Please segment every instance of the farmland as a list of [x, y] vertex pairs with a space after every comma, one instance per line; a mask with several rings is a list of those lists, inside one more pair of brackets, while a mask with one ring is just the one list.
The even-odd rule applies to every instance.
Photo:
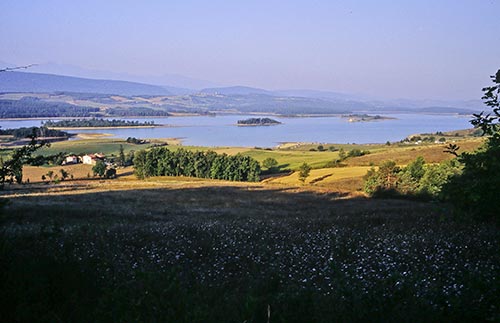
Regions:
[[[3, 269], [1, 299], [3, 318], [7, 321], [127, 321], [224, 322], [330, 322], [497, 321], [500, 265], [500, 234], [494, 225], [456, 221], [447, 204], [391, 199], [367, 199], [360, 190], [363, 176], [372, 165], [377, 167], [384, 156], [405, 164], [421, 154], [435, 162], [449, 158], [440, 144], [422, 146], [334, 145], [345, 150], [358, 149], [371, 151], [363, 156], [346, 158], [344, 167], [324, 168], [326, 163], [339, 157], [339, 151], [313, 151], [314, 145], [287, 145], [280, 149], [220, 147], [211, 148], [219, 153], [249, 155], [261, 162], [268, 157], [275, 158], [282, 173], [269, 176], [257, 183], [244, 183], [182, 177], [155, 177], [138, 181], [131, 167], [118, 168], [118, 179], [108, 180], [92, 177], [90, 164], [43, 167], [25, 166], [24, 174], [31, 184], [6, 186], [0, 198], [8, 203], [3, 207], [0, 249]], [[63, 151], [78, 153], [102, 152], [117, 155], [121, 144], [126, 152], [147, 148], [155, 143], [136, 145], [120, 140], [101, 138], [55, 143], [41, 152], [48, 155]], [[58, 183], [41, 183], [41, 176], [51, 170], [57, 173], [62, 167], [75, 178]], [[304, 185], [300, 183], [296, 170], [303, 161], [314, 166]], [[209, 148], [180, 146], [171, 140], [168, 149], [205, 150]], [[474, 139], [460, 144], [464, 150], [476, 148], [481, 143]]]

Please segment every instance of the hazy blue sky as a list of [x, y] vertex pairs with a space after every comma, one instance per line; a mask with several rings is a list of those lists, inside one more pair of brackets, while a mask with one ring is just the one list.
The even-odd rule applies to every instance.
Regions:
[[108, 71], [147, 75], [175, 73], [229, 85], [245, 85], [271, 89], [304, 88], [363, 93], [384, 97], [463, 99], [480, 97], [480, 87], [490, 84], [488, 76], [500, 68], [500, 0], [342, 1], [275, 1], [271, 0], [233, 1], [162, 1], [48, 0], [44, 1], [2, 0], [0, 4], [0, 61], [22, 64], [52, 62]]

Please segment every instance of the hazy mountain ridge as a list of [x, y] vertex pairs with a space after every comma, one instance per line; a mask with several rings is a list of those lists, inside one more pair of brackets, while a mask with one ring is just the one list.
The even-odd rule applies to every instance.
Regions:
[[231, 86], [229, 87], [206, 88], [200, 91], [201, 93], [212, 94], [235, 95], [252, 95], [257, 94], [270, 95], [274, 96], [275, 94], [274, 92], [258, 88], [249, 87], [245, 86]]
[[[417, 100], [397, 99], [384, 101], [378, 100], [363, 100], [363, 95], [354, 95], [335, 92], [310, 90], [283, 90], [275, 91], [245, 86], [238, 86], [205, 88], [200, 91], [125, 81], [92, 79], [58, 75], [23, 72], [0, 73], [0, 92], [41, 93], [59, 94], [61, 98], [53, 95], [48, 98], [39, 97], [43, 100], [67, 102], [82, 106], [98, 106], [104, 104], [110, 107], [141, 108], [152, 108], [172, 112], [206, 113], [216, 111], [222, 112], [263, 113], [272, 113], [288, 115], [301, 114], [338, 114], [362, 112], [376, 112], [393, 113], [397, 112], [470, 114], [484, 109], [480, 100], [460, 101]], [[113, 98], [114, 94], [123, 98]]]
[[0, 74], [0, 92], [54, 92], [59, 91], [122, 95], [172, 95], [169, 91], [163, 87], [147, 84], [126, 81], [108, 80], [99, 80], [48, 74], [17, 72], [6, 72]]

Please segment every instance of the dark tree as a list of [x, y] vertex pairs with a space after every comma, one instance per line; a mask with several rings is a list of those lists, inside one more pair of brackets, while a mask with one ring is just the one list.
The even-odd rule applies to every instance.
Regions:
[[5, 161], [3, 160], [0, 161], [0, 189], [3, 188], [6, 181], [11, 183], [13, 182], [22, 183], [23, 175], [23, 165], [29, 163], [33, 159], [32, 154], [37, 150], [44, 146], [48, 145], [47, 143], [40, 141], [36, 140], [36, 134], [32, 134], [34, 135], [28, 137], [31, 139], [30, 143], [14, 150], [9, 159]]
[[448, 147], [448, 151], [458, 156], [458, 160], [463, 164], [463, 170], [461, 174], [454, 177], [445, 186], [443, 190], [448, 200], [452, 202], [457, 213], [465, 217], [469, 217], [479, 219], [490, 219], [498, 222], [500, 218], [500, 213], [496, 201], [498, 200], [500, 184], [500, 104], [499, 100], [500, 90], [500, 70], [498, 70], [495, 76], [491, 76], [494, 84], [489, 87], [483, 88], [484, 95], [482, 98], [485, 104], [493, 110], [488, 113], [483, 112], [479, 114], [474, 114], [474, 119], [470, 121], [475, 127], [480, 128], [487, 137], [486, 143], [477, 151], [473, 153], [467, 153], [457, 154], [458, 146]]

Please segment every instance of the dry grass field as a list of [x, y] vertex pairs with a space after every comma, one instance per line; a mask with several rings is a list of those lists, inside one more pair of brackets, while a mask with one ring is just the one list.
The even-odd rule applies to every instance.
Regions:
[[[399, 165], [406, 165], [417, 157], [422, 156], [429, 163], [436, 163], [453, 158], [453, 155], [442, 152], [445, 150], [446, 144], [433, 144], [420, 146], [415, 145], [399, 147], [392, 147], [378, 151], [375, 151], [370, 154], [350, 159], [346, 163], [350, 166], [367, 166], [371, 164], [378, 165], [384, 161], [389, 160], [393, 160]], [[470, 139], [457, 143], [460, 147], [459, 152], [469, 151], [473, 151], [479, 147], [483, 142], [482, 137], [477, 139]]]
[[[242, 183], [175, 177], [161, 177], [140, 181], [126, 174], [114, 180], [81, 180], [49, 184], [14, 185], [1, 192], [0, 200], [10, 202], [3, 208], [0, 256], [2, 266], [0, 298], [3, 320], [56, 322], [121, 321], [220, 322], [263, 322], [270, 316], [272, 322], [392, 322], [495, 321], [499, 318], [497, 277], [500, 270], [500, 237], [497, 229], [486, 224], [464, 224], [453, 220], [446, 205], [402, 200], [374, 200], [314, 185], [299, 186], [267, 183]], [[325, 175], [322, 169], [310, 176]], [[340, 182], [343, 175], [336, 173]]]
[[[360, 190], [363, 176], [370, 167], [388, 159], [404, 164], [421, 155], [433, 163], [450, 157], [438, 145], [422, 147], [375, 147], [369, 155], [346, 159], [347, 167], [320, 168], [339, 153], [302, 150], [269, 150], [241, 148], [214, 148], [217, 152], [250, 154], [260, 160], [271, 157], [293, 172], [269, 177], [258, 183], [232, 182], [180, 177], [155, 177], [140, 181], [134, 176], [132, 167], [119, 168], [116, 180], [90, 177], [92, 165], [24, 167], [24, 176], [30, 184], [8, 185], [0, 193], [0, 285], [0, 308], [3, 321], [78, 322], [138, 321], [179, 322], [388, 322], [499, 321], [500, 232], [488, 223], [464, 223], [454, 219], [450, 206], [442, 203], [392, 199], [368, 199]], [[73, 179], [60, 182], [40, 183], [41, 176], [51, 170], [57, 174], [61, 168], [73, 175]], [[308, 161], [315, 167], [303, 185], [293, 169]], [[120, 143], [106, 140], [104, 146], [97, 139], [91, 149], [101, 148], [116, 154]], [[472, 141], [461, 146], [469, 149], [480, 144]]]

